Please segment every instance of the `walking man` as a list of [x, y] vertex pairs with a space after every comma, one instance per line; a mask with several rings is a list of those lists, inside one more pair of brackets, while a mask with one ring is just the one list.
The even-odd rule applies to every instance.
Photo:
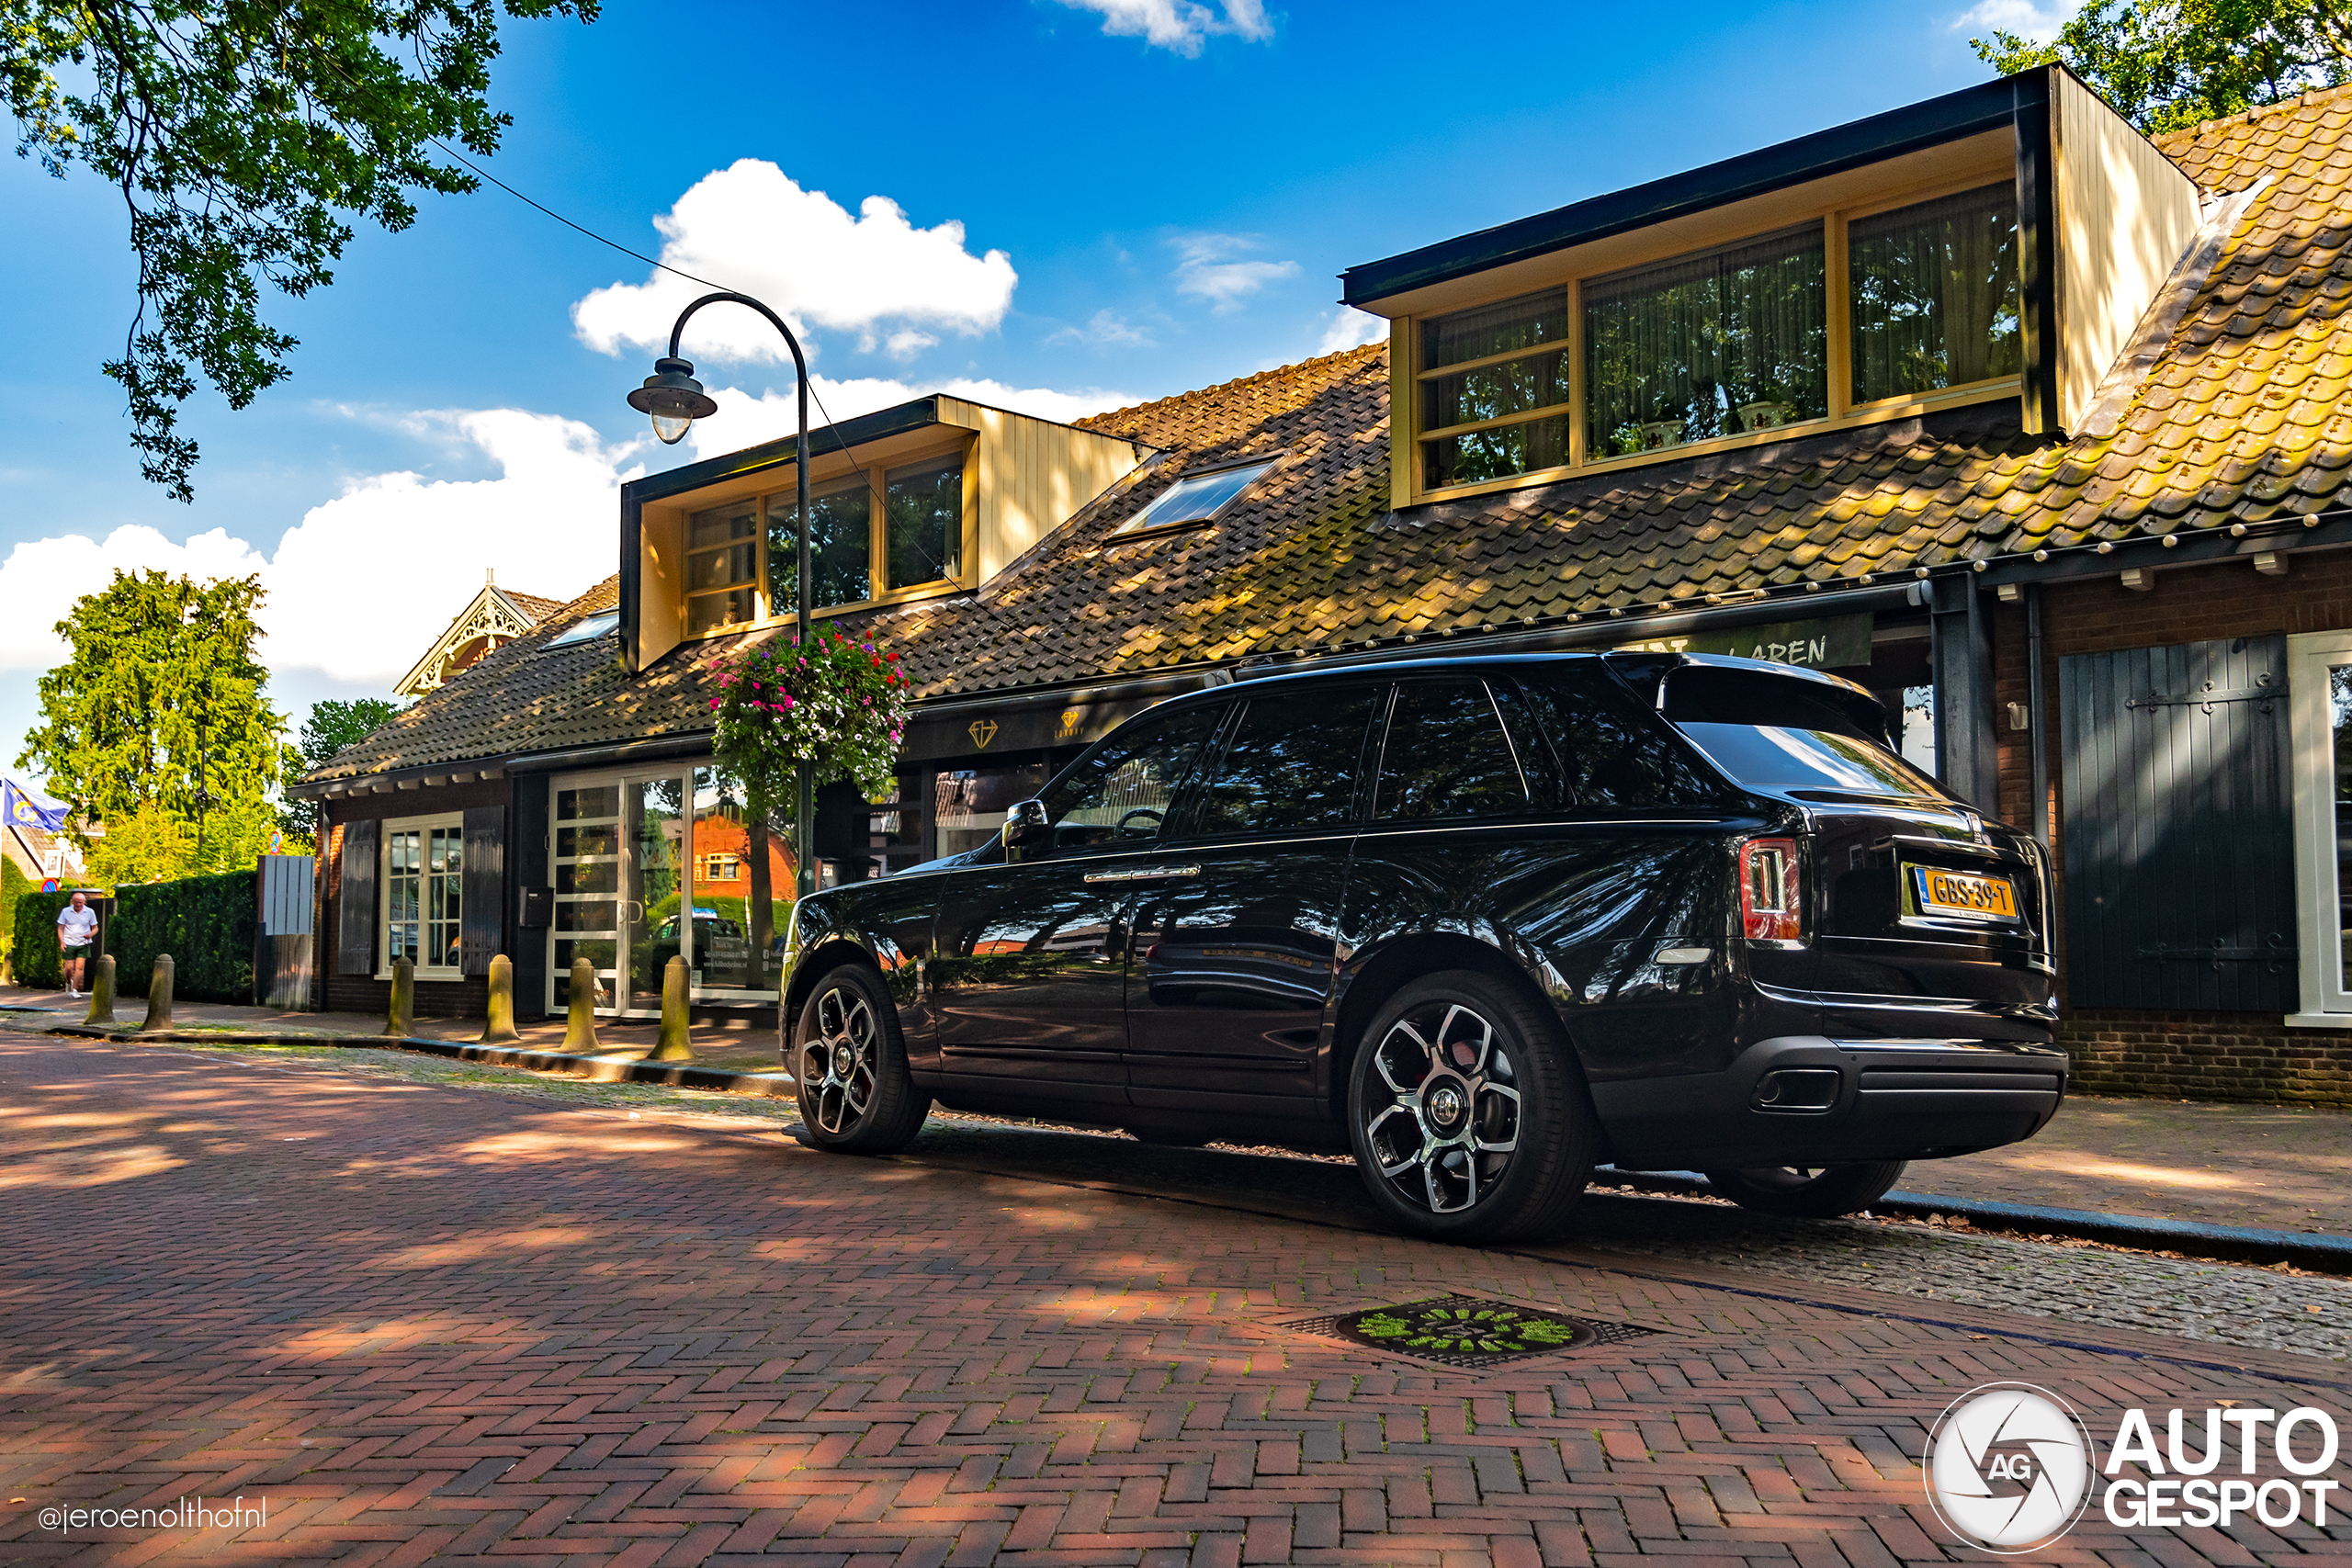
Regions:
[[57, 923], [65, 976], [68, 980], [70, 995], [79, 998], [83, 993], [85, 962], [91, 952], [98, 919], [96, 911], [88, 908], [85, 894], [77, 890], [72, 896], [68, 906], [60, 910]]

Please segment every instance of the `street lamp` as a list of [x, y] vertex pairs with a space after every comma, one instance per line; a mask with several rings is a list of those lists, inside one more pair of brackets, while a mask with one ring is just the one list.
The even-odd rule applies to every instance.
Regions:
[[[798, 646], [810, 646], [811, 549], [808, 524], [808, 386], [805, 355], [794, 333], [780, 316], [754, 298], [728, 290], [701, 296], [687, 305], [673, 324], [667, 355], [656, 361], [655, 374], [627, 396], [629, 405], [649, 416], [656, 434], [665, 444], [673, 445], [684, 437], [695, 420], [715, 413], [718, 407], [693, 377], [694, 365], [679, 356], [681, 337], [688, 321], [705, 306], [724, 302], [740, 304], [758, 311], [779, 332], [791, 353], [797, 371], [798, 427], [796, 460], [797, 520], [797, 629]], [[813, 773], [805, 763], [797, 771], [795, 826], [796, 898], [815, 891], [813, 844]]]

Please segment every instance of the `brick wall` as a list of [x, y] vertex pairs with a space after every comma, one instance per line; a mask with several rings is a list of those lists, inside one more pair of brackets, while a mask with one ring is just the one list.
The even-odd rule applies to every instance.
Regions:
[[[2044, 673], [2041, 699], [2050, 748], [2047, 811], [2061, 911], [2064, 908], [2064, 847], [2061, 831], [2063, 769], [2059, 735], [2059, 660], [2072, 654], [2254, 636], [2336, 630], [2352, 625], [2352, 550], [2292, 557], [2286, 578], [2264, 577], [2245, 561], [2158, 571], [2151, 591], [2127, 590], [2117, 574], [2049, 586], [2041, 591]], [[2352, 1031], [2287, 1029], [2279, 1014], [2067, 1009], [2059, 1032], [2073, 1059], [2075, 1087], [2086, 1093], [2352, 1105]], [[2007, 729], [2007, 703], [2029, 701], [2027, 617], [2022, 605], [1996, 605], [1995, 677], [2002, 816], [2028, 827], [2032, 814], [2030, 736]], [[2062, 920], [2058, 940], [2063, 992], [2066, 935]]]

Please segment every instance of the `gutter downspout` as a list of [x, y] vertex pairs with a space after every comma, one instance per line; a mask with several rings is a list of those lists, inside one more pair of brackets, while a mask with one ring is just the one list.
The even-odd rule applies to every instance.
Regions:
[[2049, 785], [2048, 727], [2045, 702], [2044, 656], [2040, 584], [2028, 583], [2024, 590], [2027, 615], [2028, 679], [2030, 683], [2029, 710], [2032, 836], [2047, 852], [2051, 850]]

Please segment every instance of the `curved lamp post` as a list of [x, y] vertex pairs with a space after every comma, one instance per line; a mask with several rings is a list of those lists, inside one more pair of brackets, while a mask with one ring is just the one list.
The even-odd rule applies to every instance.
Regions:
[[[695, 420], [715, 413], [718, 407], [694, 377], [694, 365], [679, 356], [680, 340], [689, 319], [706, 306], [724, 302], [741, 304], [758, 311], [779, 332], [791, 353], [797, 371], [798, 425], [796, 462], [797, 519], [797, 628], [798, 644], [806, 649], [810, 640], [811, 550], [808, 525], [808, 388], [805, 356], [797, 338], [780, 316], [756, 299], [729, 290], [702, 296], [685, 306], [673, 325], [667, 355], [656, 361], [655, 373], [627, 396], [628, 404], [650, 417], [655, 434], [665, 445], [673, 445], [685, 436]], [[805, 763], [798, 770], [795, 822], [796, 898], [815, 891], [812, 772]]]

